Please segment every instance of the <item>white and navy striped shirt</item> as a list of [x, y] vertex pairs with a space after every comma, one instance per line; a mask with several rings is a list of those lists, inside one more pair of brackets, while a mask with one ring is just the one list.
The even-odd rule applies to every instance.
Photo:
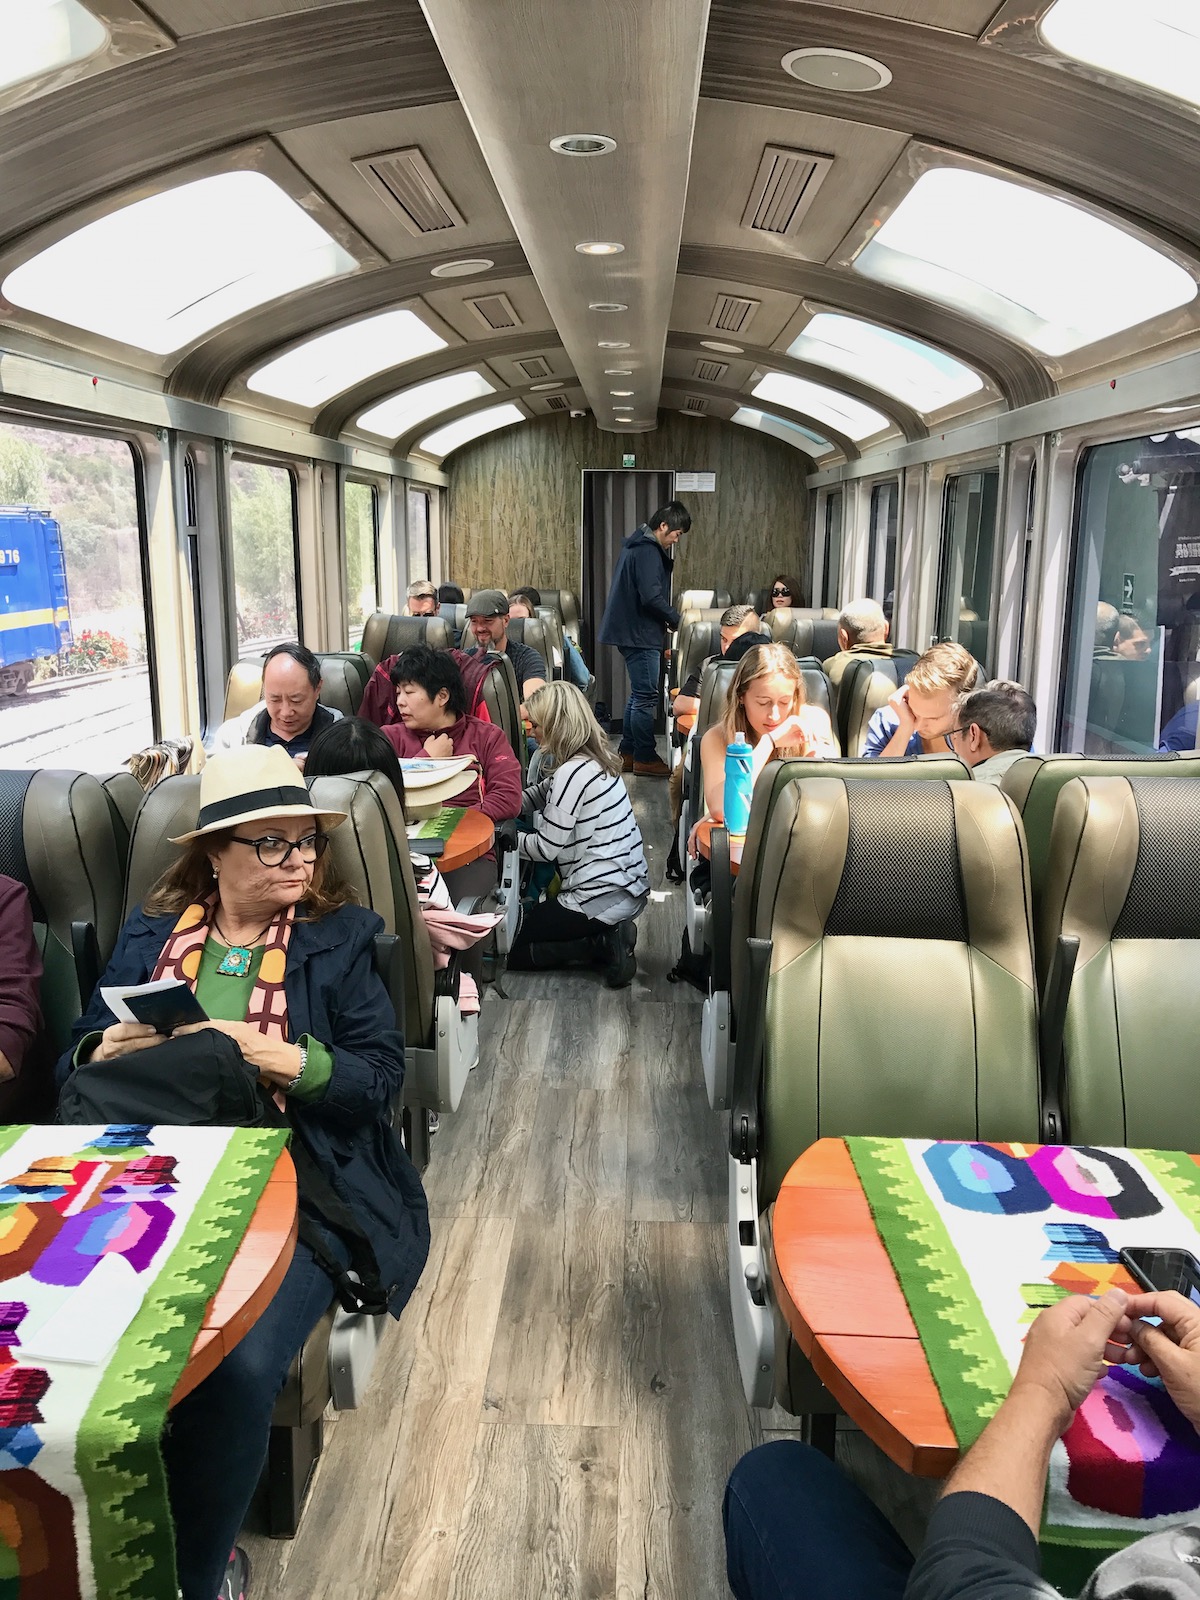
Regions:
[[649, 895], [649, 875], [641, 836], [622, 777], [609, 774], [592, 758], [578, 755], [557, 768], [548, 780], [524, 791], [524, 812], [532, 815], [535, 830], [519, 835], [520, 854], [527, 859], [556, 864], [562, 884], [558, 898], [563, 906], [611, 925], [639, 913]]

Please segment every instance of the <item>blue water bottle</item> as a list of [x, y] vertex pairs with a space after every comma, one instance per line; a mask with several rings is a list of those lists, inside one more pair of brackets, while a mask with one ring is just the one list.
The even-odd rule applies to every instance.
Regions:
[[725, 827], [731, 836], [744, 836], [748, 827], [752, 790], [751, 762], [753, 753], [751, 745], [739, 737], [728, 745], [725, 758], [724, 807]]

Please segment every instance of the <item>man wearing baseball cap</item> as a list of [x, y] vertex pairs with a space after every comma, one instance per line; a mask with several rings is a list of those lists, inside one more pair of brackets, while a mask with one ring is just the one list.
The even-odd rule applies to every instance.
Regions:
[[531, 647], [508, 638], [507, 631], [510, 609], [509, 599], [502, 590], [485, 589], [474, 593], [465, 608], [469, 629], [475, 640], [475, 645], [464, 653], [471, 656], [488, 651], [507, 654], [512, 663], [524, 701], [550, 678], [546, 663], [541, 655]]

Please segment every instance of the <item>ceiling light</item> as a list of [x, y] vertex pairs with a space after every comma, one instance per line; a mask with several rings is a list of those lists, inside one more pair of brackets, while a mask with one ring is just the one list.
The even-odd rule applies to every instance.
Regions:
[[630, 346], [628, 341], [598, 341], [597, 348], [613, 350], [624, 349], [628, 349]]
[[609, 313], [623, 312], [628, 310], [628, 305], [624, 303], [612, 302], [591, 302], [589, 306], [589, 310], [598, 312]]
[[622, 243], [601, 241], [582, 241], [575, 246], [576, 252], [591, 256], [607, 256], [622, 253], [625, 247]]
[[545, 382], [531, 385], [531, 392], [545, 392], [563, 387], [563, 381]]
[[108, 29], [77, 0], [45, 0], [32, 4], [26, 0], [1, 18], [4, 50], [0, 70], [0, 89], [8, 87], [87, 58], [102, 49], [108, 41]]
[[727, 354], [744, 354], [743, 348], [734, 344], [711, 340], [700, 340], [701, 346], [709, 350]]
[[1055, 50], [1105, 71], [1195, 105], [1200, 104], [1200, 26], [1193, 0], [1153, 0], [1136, 5], [1129, 0], [1056, 0], [1037, 25], [1042, 36]]
[[613, 376], [619, 376], [623, 377], [632, 375], [631, 369], [604, 369], [604, 375]]
[[430, 269], [431, 275], [440, 278], [452, 278], [469, 275], [487, 270], [494, 266], [494, 261], [487, 258], [472, 258], [441, 264]]
[[808, 85], [841, 92], [862, 93], [875, 91], [886, 87], [893, 79], [888, 68], [873, 58], [856, 52], [826, 47], [816, 47], [793, 50], [782, 58], [781, 65], [791, 76]]
[[246, 381], [249, 389], [311, 409], [374, 374], [445, 347], [447, 343], [407, 308], [384, 312], [309, 339], [254, 371]]
[[617, 148], [616, 141], [608, 136], [596, 134], [570, 134], [555, 137], [549, 141], [550, 148], [557, 153], [570, 156], [591, 156], [610, 153]]
[[618, 391], [610, 391], [610, 394], [615, 397], [633, 396], [634, 391], [624, 390]]

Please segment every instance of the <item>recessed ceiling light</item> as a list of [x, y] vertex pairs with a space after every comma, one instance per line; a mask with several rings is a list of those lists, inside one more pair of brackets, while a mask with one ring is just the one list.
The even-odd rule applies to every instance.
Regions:
[[619, 391], [610, 391], [610, 395], [617, 397], [633, 396], [634, 391], [624, 390]]
[[615, 376], [621, 376], [623, 377], [632, 375], [631, 369], [604, 369], [604, 375]]
[[622, 253], [625, 247], [622, 243], [607, 241], [582, 241], [575, 246], [576, 252], [591, 256], [607, 256]]
[[728, 354], [743, 354], [743, 348], [734, 344], [711, 340], [700, 340], [702, 347], [712, 351]]
[[628, 305], [624, 303], [612, 302], [591, 302], [588, 309], [596, 312], [613, 313], [628, 311]]
[[841, 92], [864, 93], [882, 89], [892, 81], [891, 71], [877, 60], [856, 52], [826, 47], [812, 47], [791, 51], [782, 58], [781, 65], [794, 78], [808, 85]]
[[630, 346], [628, 341], [598, 341], [597, 347], [601, 349], [617, 350], [618, 349], [628, 349]]
[[430, 269], [431, 275], [440, 278], [451, 278], [469, 275], [490, 269], [494, 266], [494, 261], [487, 258], [472, 258], [441, 264]]
[[542, 392], [552, 390], [563, 387], [563, 381], [544, 382], [531, 385], [531, 392]]
[[617, 148], [616, 141], [608, 136], [596, 134], [570, 134], [555, 137], [549, 141], [550, 148], [558, 153], [570, 156], [590, 156], [610, 153]]

